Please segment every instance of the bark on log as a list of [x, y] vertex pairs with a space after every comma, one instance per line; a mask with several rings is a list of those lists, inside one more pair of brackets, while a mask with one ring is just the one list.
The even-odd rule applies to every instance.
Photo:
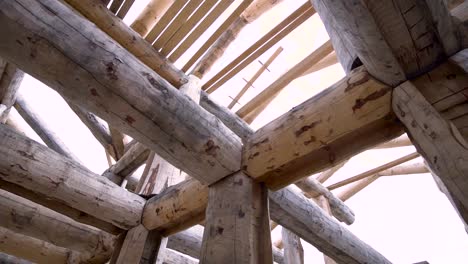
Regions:
[[0, 104], [4, 106], [5, 109], [0, 113], [0, 123], [4, 123], [7, 121], [9, 112], [11, 108], [15, 102], [18, 90], [24, 77], [24, 73], [18, 69], [15, 65], [7, 62], [0, 58]]
[[60, 155], [44, 146], [16, 133], [5, 126], [0, 125], [0, 156], [4, 157], [0, 161], [0, 179], [10, 182], [54, 200], [60, 201], [74, 208], [125, 229], [138, 225], [145, 201], [146, 200], [123, 189], [104, 178], [94, 174], [83, 167]]
[[75, 222], [71, 219], [42, 206], [33, 203], [23, 198], [4, 191], [0, 191], [0, 226], [20, 234], [38, 239], [57, 246], [70, 249], [85, 254], [94, 262], [102, 263], [109, 260], [113, 247], [114, 240], [112, 236], [104, 232], [88, 226]]
[[268, 191], [264, 185], [255, 182], [240, 171], [214, 184], [209, 187], [209, 197], [206, 212], [206, 217], [205, 224], [206, 232], [204, 232], [200, 262], [203, 263], [255, 263], [264, 264], [273, 262], [272, 255], [271, 239], [269, 223], [268, 200]]
[[392, 263], [383, 256], [328, 216], [316, 204], [309, 201], [304, 196], [298, 195], [288, 187], [278, 191], [269, 193], [270, 199], [271, 217], [273, 221], [277, 222], [303, 239], [313, 245], [322, 252], [339, 263]]
[[337, 83], [255, 132], [244, 147], [242, 168], [249, 175], [260, 181], [264, 181], [270, 189], [278, 189], [296, 181], [301, 178], [332, 166], [351, 157], [356, 154], [378, 144], [394, 138], [403, 132], [402, 128], [393, 115], [391, 107], [391, 88], [377, 81], [368, 74], [363, 68], [359, 68]]
[[38, 116], [35, 112], [29, 105], [22, 94], [18, 93], [16, 100], [15, 107], [18, 112], [33, 130], [35, 131], [48, 147], [60, 154], [65, 156], [80, 164], [82, 164], [78, 158], [74, 155], [57, 135], [53, 131], [46, 123], [44, 119]]
[[[205, 183], [212, 183], [238, 170], [240, 166], [241, 141], [236, 136], [213, 116], [185, 97], [159, 76], [153, 73], [127, 51], [112, 41], [109, 36], [98, 30], [88, 21], [72, 12], [67, 6], [55, 1], [43, 0], [27, 4], [18, 0], [2, 2], [0, 17], [3, 26], [0, 33], [8, 37], [0, 44], [0, 54], [47, 84], [72, 101], [98, 115], [120, 130], [156, 151], [169, 162]], [[56, 32], [68, 32], [66, 37]], [[76, 51], [75, 46], [84, 47]], [[134, 87], [130, 92], [129, 86]], [[76, 73], [70, 76], [69, 72]]]
[[12, 232], [7, 229], [0, 227], [0, 251], [10, 255], [12, 255], [37, 263], [64, 264], [62, 263], [76, 264], [83, 263], [84, 260], [79, 253], [53, 245], [37, 239]]
[[311, 177], [294, 183], [303, 191], [303, 192], [306, 197], [310, 198], [314, 198], [321, 195], [325, 197], [329, 202], [332, 214], [340, 221], [350, 225], [354, 222], [355, 219], [353, 211], [342, 201], [338, 198], [326, 188], [317, 180]]

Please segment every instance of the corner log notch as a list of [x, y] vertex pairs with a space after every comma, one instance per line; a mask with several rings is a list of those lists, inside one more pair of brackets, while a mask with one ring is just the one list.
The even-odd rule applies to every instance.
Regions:
[[17, 0], [0, 2], [0, 20], [3, 26], [0, 30], [1, 35], [6, 36], [0, 44], [0, 55], [57, 91], [72, 102], [98, 115], [111, 125], [146, 145], [172, 164], [204, 183], [210, 184], [240, 169], [241, 140], [215, 117], [202, 109], [198, 105], [178, 91], [162, 78], [154, 73], [104, 33], [97, 29], [88, 21], [60, 2], [48, 0], [33, 1]]
[[270, 189], [276, 190], [296, 181], [303, 177], [333, 166], [368, 148], [396, 137], [403, 133], [403, 129], [394, 116], [391, 107], [391, 87], [385, 85], [376, 80], [363, 68], [358, 68], [337, 83], [255, 132], [244, 147], [242, 167], [247, 174], [260, 181], [264, 181]]

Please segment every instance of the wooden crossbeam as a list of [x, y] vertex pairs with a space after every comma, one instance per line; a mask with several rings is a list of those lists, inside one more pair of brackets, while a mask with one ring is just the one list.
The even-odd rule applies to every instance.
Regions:
[[279, 189], [303, 177], [333, 166], [368, 148], [391, 139], [399, 135], [403, 132], [401, 127], [392, 116], [391, 101], [391, 88], [373, 79], [364, 69], [360, 68], [334, 85], [308, 100], [262, 128], [256, 131], [244, 147], [243, 158], [243, 169], [252, 177], [265, 182], [271, 189]]
[[0, 179], [15, 184], [54, 200], [58, 200], [71, 207], [87, 213], [121, 228], [127, 229], [140, 223], [140, 217], [145, 201], [144, 199], [123, 189], [104, 178], [100, 178], [88, 170], [46, 147], [12, 131], [4, 125], [0, 125], [0, 154], [5, 158], [0, 159]]
[[[30, 5], [21, 5], [16, 1], [2, 4], [1, 18], [3, 22], [2, 33], [11, 38], [2, 42], [0, 49], [1, 56], [13, 61], [25, 71], [30, 73], [79, 105], [98, 114], [113, 126], [151, 148], [169, 162], [205, 183], [212, 183], [239, 169], [241, 140], [213, 116], [205, 111], [170, 85], [163, 79], [155, 74], [119, 45], [112, 41], [109, 36], [98, 30], [87, 20], [73, 13], [70, 8], [60, 3], [50, 3], [46, 5], [57, 12], [54, 16], [40, 7], [40, 1]], [[79, 43], [89, 47], [76, 52], [67, 45]], [[24, 49], [32, 49], [36, 56], [35, 60], [28, 59]], [[48, 20], [54, 20], [58, 15], [63, 18], [64, 23], [42, 23]], [[64, 38], [57, 34], [58, 28], [70, 32], [69, 37]], [[76, 29], [88, 26], [91, 30], [86, 34]], [[32, 36], [46, 42], [32, 42], [27, 39]], [[13, 22], [22, 16], [24, 24]], [[168, 122], [172, 116], [174, 120], [186, 120], [183, 122]], [[66, 73], [71, 71], [77, 73], [72, 76]], [[128, 90], [128, 84], [132, 84], [133, 90]], [[81, 60], [87, 60], [82, 64], [77, 64]], [[106, 47], [101, 46], [106, 42]]]

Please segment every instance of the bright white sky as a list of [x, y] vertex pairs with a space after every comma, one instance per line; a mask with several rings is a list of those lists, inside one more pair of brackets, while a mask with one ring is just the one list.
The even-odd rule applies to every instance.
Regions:
[[[412, 263], [425, 260], [432, 264], [466, 264], [468, 259], [468, 237], [460, 220], [445, 196], [439, 191], [430, 174], [410, 175], [381, 178], [346, 202], [355, 213], [356, 222], [348, 228], [360, 238], [380, 252], [394, 263]], [[82, 161], [90, 170], [100, 174], [108, 167], [103, 149], [87, 129], [55, 92], [28, 75], [24, 80], [20, 90], [37, 113], [46, 120], [65, 143]], [[263, 75], [259, 79], [245, 96], [240, 100], [240, 104], [244, 104], [287, 70], [326, 41], [328, 37], [320, 19], [315, 15], [276, 46], [259, 58], [264, 63], [280, 45], [285, 49]], [[257, 129], [342, 78], [344, 74], [339, 65], [335, 65], [318, 72], [298, 79], [290, 84], [271, 105], [251, 126]], [[214, 66], [214, 72], [209, 73], [204, 80], [208, 79], [259, 38], [301, 5], [304, 1], [286, 0], [241, 32], [240, 36], [227, 51], [225, 57]], [[325, 185], [350, 177], [415, 151], [413, 146], [383, 150], [370, 150], [356, 156], [334, 175]], [[249, 80], [261, 65], [257, 62], [253, 63], [212, 95], [217, 101], [227, 106], [230, 101], [245, 84], [242, 78]], [[323, 263], [323, 257], [314, 247], [304, 242], [306, 259], [305, 263]], [[124, 21], [130, 24], [149, 0], [137, 0]], [[23, 121], [22, 126], [26, 134], [38, 141], [42, 142]], [[212, 32], [222, 21], [224, 15], [208, 30]], [[280, 233], [280, 227], [273, 232], [273, 241]], [[176, 65], [181, 66], [190, 56], [185, 56]], [[195, 48], [201, 45], [208, 34], [195, 44]], [[12, 115], [18, 119], [18, 113], [12, 110]], [[237, 0], [231, 10], [240, 2]], [[234, 110], [241, 106], [237, 105]]]

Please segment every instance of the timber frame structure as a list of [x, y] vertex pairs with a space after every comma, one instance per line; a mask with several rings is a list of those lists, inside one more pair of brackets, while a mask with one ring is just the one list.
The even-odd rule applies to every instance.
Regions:
[[[441, 191], [445, 193], [466, 226], [468, 217], [468, 105], [468, 2], [439, 0], [309, 0], [204, 84], [200, 81], [244, 27], [282, 0], [152, 0], [129, 28], [122, 21], [135, 0], [0, 0], [0, 180], [0, 253], [0, 263], [196, 263], [198, 258], [201, 263], [304, 263], [300, 237], [323, 252], [326, 263], [392, 263], [337, 222], [353, 224], [354, 214], [344, 202], [381, 176], [431, 172]], [[331, 38], [234, 113], [230, 109], [283, 49], [278, 49], [227, 108], [210, 99], [213, 92], [315, 13], [319, 15]], [[87, 169], [30, 108], [18, 90], [24, 73], [30, 74], [60, 94], [107, 151], [110, 167], [101, 176]], [[248, 126], [292, 80], [338, 62], [348, 74], [343, 79], [256, 131]], [[388, 148], [412, 144], [417, 148], [416, 152], [328, 187], [322, 185], [352, 157], [370, 148]], [[180, 69], [173, 65], [233, 2], [239, 5]], [[13, 106], [48, 146], [37, 143], [16, 130], [8, 114]], [[278, 225], [283, 226], [282, 240], [272, 243], [270, 233]], [[133, 172], [142, 165], [146, 167], [140, 179], [132, 177]], [[424, 158], [425, 164], [402, 164], [420, 156]], [[350, 184], [345, 191], [335, 195], [331, 190]], [[291, 183], [301, 188], [302, 194], [291, 188]], [[134, 141], [124, 142], [125, 135], [132, 137]]]

